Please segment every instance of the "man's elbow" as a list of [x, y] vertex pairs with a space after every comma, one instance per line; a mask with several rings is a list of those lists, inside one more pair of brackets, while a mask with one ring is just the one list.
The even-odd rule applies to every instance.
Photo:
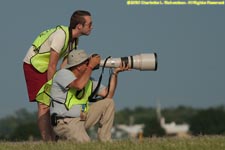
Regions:
[[109, 91], [108, 96], [106, 92], [107, 98], [113, 98], [114, 94], [114, 92], [110, 92]]
[[85, 86], [76, 82], [73, 82], [70, 84], [70, 88], [73, 88], [77, 90], [82, 90], [84, 87]]

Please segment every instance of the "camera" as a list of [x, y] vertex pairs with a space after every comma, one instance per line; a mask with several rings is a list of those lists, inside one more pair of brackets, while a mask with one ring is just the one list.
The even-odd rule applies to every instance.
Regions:
[[[141, 54], [130, 56], [115, 58], [109, 58], [101, 60], [100, 65], [98, 66], [102, 67], [111, 68], [119, 67], [122, 62], [126, 65], [127, 65], [132, 69], [134, 69], [142, 71], [156, 71], [157, 69], [157, 54], [155, 53], [141, 53]], [[105, 63], [105, 67], [104, 65]]]

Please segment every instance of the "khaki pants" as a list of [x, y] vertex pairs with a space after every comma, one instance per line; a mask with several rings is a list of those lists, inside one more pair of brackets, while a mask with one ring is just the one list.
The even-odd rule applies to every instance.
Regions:
[[111, 139], [111, 129], [113, 124], [114, 118], [115, 108], [113, 99], [107, 99], [101, 100], [92, 104], [91, 105], [88, 112], [86, 121], [80, 121], [80, 118], [67, 118], [58, 120], [57, 126], [54, 127], [54, 130], [57, 135], [62, 138], [79, 142], [86, 142], [90, 141], [90, 138], [87, 133], [86, 130], [87, 129], [94, 125], [98, 123], [100, 124], [98, 130], [98, 139], [101, 141], [110, 141]]

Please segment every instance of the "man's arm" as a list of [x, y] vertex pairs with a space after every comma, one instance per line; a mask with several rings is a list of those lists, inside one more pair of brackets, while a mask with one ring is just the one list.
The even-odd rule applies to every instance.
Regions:
[[83, 89], [88, 82], [90, 78], [92, 71], [92, 69], [86, 69], [82, 76], [81, 76], [77, 78], [72, 82], [69, 84], [69, 88], [74, 88], [78, 90], [79, 90]]
[[65, 67], [67, 63], [67, 56], [65, 56], [61, 65], [60, 66], [61, 69]]
[[89, 63], [85, 71], [81, 76], [77, 77], [77, 79], [72, 82], [69, 86], [70, 87], [77, 88], [75, 89], [79, 90], [83, 89], [88, 82], [90, 78], [92, 73], [92, 69], [96, 67], [95, 66], [99, 64], [100, 62], [100, 56], [98, 55], [96, 56], [94, 56], [89, 59]]
[[[121, 64], [118, 68], [115, 68], [112, 74], [112, 76], [110, 82], [109, 92], [107, 98], [113, 98], [117, 85], [118, 77], [119, 72], [123, 72], [124, 71], [129, 70], [129, 67], [124, 65], [125, 64]], [[104, 96], [102, 97], [106, 96], [108, 89], [107, 87], [99, 93], [99, 96]]]
[[110, 82], [109, 94], [108, 94], [107, 98], [113, 98], [117, 85], [118, 71], [117, 73], [114, 69], [114, 73], [113, 71], [112, 76]]
[[47, 78], [48, 80], [52, 79], [56, 71], [57, 65], [59, 58], [59, 54], [53, 49], [51, 49], [50, 52], [50, 56], [48, 68], [47, 74]]

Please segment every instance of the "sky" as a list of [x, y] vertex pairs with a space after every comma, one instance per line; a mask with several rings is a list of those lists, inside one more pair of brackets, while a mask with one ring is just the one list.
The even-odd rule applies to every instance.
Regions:
[[[82, 9], [90, 11], [92, 15], [93, 23], [94, 28], [90, 36], [82, 36], [80, 39], [79, 48], [84, 49], [89, 53], [98, 53], [103, 58], [111, 56], [116, 58], [144, 53], [157, 53], [158, 67], [158, 71], [144, 71], [134, 70], [119, 74], [117, 89], [114, 98], [116, 105], [116, 110], [127, 108], [134, 108], [139, 106], [148, 107], [155, 107], [157, 102], [160, 101], [162, 107], [176, 107], [181, 105], [202, 108], [214, 107], [225, 103], [225, 12], [224, 5], [219, 6], [203, 5], [199, 6], [191, 5], [180, 6], [176, 5], [127, 5], [127, 0], [94, 0], [96, 1], [82, 0], [65, 1], [57, 0], [22, 0], [18, 1], [12, 0], [2, 0], [0, 7], [0, 34], [1, 53], [0, 57], [1, 79], [0, 118], [14, 113], [21, 108], [25, 108], [30, 111], [37, 111], [37, 104], [29, 102], [27, 94], [26, 86], [22, 67], [23, 61], [28, 49], [35, 38], [41, 31], [60, 25], [68, 25], [70, 17], [74, 11]], [[108, 71], [104, 71], [103, 84], [107, 84], [108, 75]], [[94, 72], [94, 78], [98, 79], [100, 69]]]

